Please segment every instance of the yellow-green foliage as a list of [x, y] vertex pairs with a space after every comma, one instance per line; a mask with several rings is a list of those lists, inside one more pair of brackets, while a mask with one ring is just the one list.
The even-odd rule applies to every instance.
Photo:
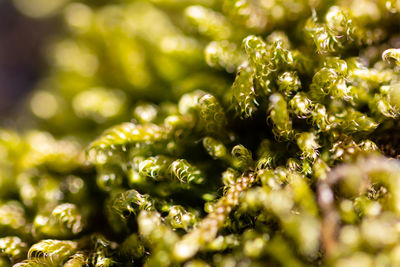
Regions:
[[23, 13], [33, 17], [56, 15], [64, 22], [62, 32], [52, 39], [45, 51], [50, 66], [29, 100], [29, 110], [17, 130], [2, 128], [0, 132], [0, 266], [7, 266], [196, 266], [400, 266], [400, 163], [396, 158], [400, 153], [399, 135], [400, 95], [400, 6], [399, 1], [379, 0], [322, 1], [314, 0], [132, 0], [120, 1], [14, 0], [15, 4]]

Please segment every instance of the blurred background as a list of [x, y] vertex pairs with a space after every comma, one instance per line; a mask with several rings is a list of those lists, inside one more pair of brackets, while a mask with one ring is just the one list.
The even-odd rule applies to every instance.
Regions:
[[25, 97], [34, 86], [40, 75], [45, 69], [45, 64], [43, 55], [44, 45], [49, 37], [56, 32], [60, 25], [58, 19], [51, 16], [51, 12], [44, 10], [29, 9], [29, 4], [23, 4], [30, 2], [25, 0], [0, 0], [0, 117], [6, 118], [19, 109]]

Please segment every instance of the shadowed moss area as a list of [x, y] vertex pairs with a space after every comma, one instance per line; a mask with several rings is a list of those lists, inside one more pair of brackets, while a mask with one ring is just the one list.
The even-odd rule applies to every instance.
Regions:
[[48, 6], [44, 0], [14, 0], [15, 4], [25, 15], [36, 18], [57, 16], [64, 21], [64, 29], [47, 46], [46, 55], [49, 66], [27, 104], [27, 114], [23, 115], [17, 129], [0, 128], [0, 266], [212, 266], [400, 266], [400, 170], [398, 138], [400, 107], [400, 1], [236, 0], [57, 1]]

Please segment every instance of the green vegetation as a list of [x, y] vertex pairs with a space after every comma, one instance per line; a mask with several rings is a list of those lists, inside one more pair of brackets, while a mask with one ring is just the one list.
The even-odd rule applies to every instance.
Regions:
[[400, 107], [400, 2], [395, 0], [322, 1], [318, 0], [198, 0], [89, 1], [71, 1], [58, 10], [65, 22], [65, 32], [54, 38], [46, 53], [51, 66], [28, 102], [31, 114], [23, 115], [21, 130], [0, 129], [0, 266], [170, 266], [336, 266], [400, 266], [400, 163], [395, 159], [400, 153], [398, 139]]

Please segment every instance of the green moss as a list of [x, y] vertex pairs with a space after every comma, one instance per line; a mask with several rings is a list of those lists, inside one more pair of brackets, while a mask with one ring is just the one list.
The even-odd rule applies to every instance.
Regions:
[[399, 88], [400, 80], [398, 39], [400, 8], [396, 1], [230, 0], [207, 0], [89, 1], [70, 1], [58, 11], [65, 23], [64, 31], [46, 49], [50, 67], [29, 101], [30, 113], [25, 115], [20, 130], [0, 129], [0, 266], [133, 266], [395, 266], [400, 265], [399, 229], [400, 209], [400, 162], [388, 156], [397, 157], [400, 105]]

